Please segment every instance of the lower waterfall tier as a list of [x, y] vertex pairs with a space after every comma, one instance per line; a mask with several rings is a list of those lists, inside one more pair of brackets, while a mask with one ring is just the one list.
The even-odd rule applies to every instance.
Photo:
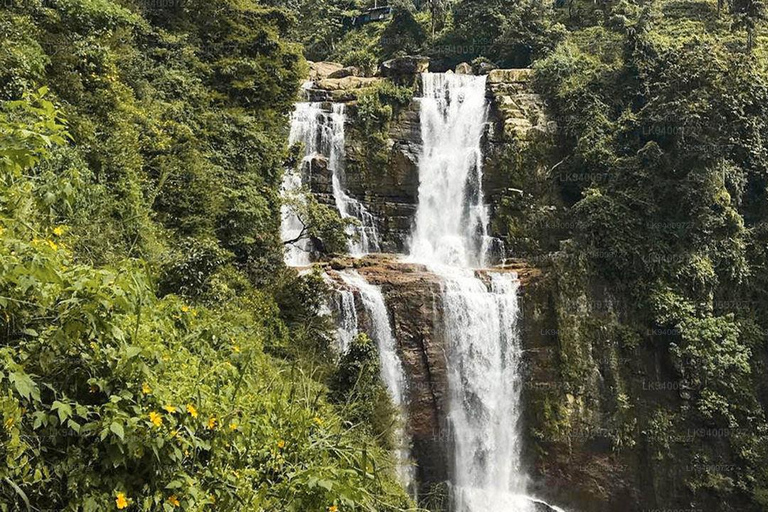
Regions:
[[[602, 430], [583, 426], [584, 430], [557, 438], [549, 434], [554, 425], [552, 404], [557, 400], [577, 406], [580, 399], [559, 383], [558, 367], [561, 363], [562, 321], [557, 315], [559, 295], [567, 291], [548, 267], [538, 268], [513, 259], [503, 267], [475, 271], [481, 279], [497, 272], [513, 272], [518, 275], [523, 388], [521, 399], [522, 415], [520, 428], [522, 443], [521, 463], [530, 478], [527, 494], [577, 510], [622, 510], [622, 503], [637, 499], [641, 486], [634, 468], [627, 464], [627, 456], [612, 452], [609, 446], [599, 442]], [[447, 510], [448, 495], [462, 490], [450, 487], [454, 450], [449, 418], [450, 390], [447, 354], [449, 343], [444, 329], [445, 315], [442, 297], [444, 278], [429, 270], [425, 265], [405, 262], [397, 255], [370, 255], [360, 259], [347, 257], [320, 264], [328, 276], [338, 285], [344, 282], [340, 274], [354, 271], [368, 283], [380, 289], [386, 303], [398, 355], [408, 382], [405, 400], [407, 412], [407, 433], [411, 444], [410, 457], [416, 464], [414, 478], [418, 484], [420, 504], [432, 510]], [[489, 496], [493, 503], [509, 503], [509, 507], [490, 510], [502, 512], [515, 511], [516, 494], [508, 492], [490, 492], [469, 487], [464, 489], [467, 499], [483, 502]], [[543, 502], [530, 501], [532, 512], [559, 510]], [[339, 306], [354, 307], [351, 291], [346, 287], [346, 297], [339, 296]], [[369, 319], [361, 312], [356, 320], [367, 333]], [[600, 423], [588, 413], [583, 419], [583, 425]], [[594, 503], [599, 503], [598, 508], [587, 508]]]
[[[352, 268], [369, 284], [380, 288], [391, 316], [391, 329], [408, 383], [406, 400], [408, 432], [412, 444], [411, 455], [416, 463], [416, 479], [419, 483], [419, 496], [427, 495], [451, 480], [451, 469], [454, 465], [451, 429], [449, 418], [450, 400], [450, 376], [446, 354], [450, 346], [446, 330], [445, 304], [442, 296], [445, 278], [430, 271], [423, 265], [403, 262], [393, 256], [377, 255], [359, 259], [336, 259], [325, 269], [331, 279], [342, 286], [349, 286], [348, 274]], [[506, 268], [475, 271], [478, 279], [491, 285], [491, 273], [517, 275], [523, 284], [538, 276], [537, 270], [521, 265], [510, 265]]]

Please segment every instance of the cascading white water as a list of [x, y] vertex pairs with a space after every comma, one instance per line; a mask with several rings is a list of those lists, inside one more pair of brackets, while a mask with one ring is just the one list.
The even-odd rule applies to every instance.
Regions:
[[332, 183], [334, 196], [337, 208], [342, 218], [346, 219], [350, 218], [355, 219], [357, 223], [348, 227], [348, 236], [350, 234], [349, 253], [354, 256], [359, 257], [379, 250], [379, 237], [374, 218], [362, 203], [349, 196], [343, 189], [342, 183], [344, 164], [345, 138], [345, 105], [341, 103], [333, 103], [331, 117], [333, 129], [331, 146], [329, 152], [329, 166], [332, 171]]
[[338, 289], [333, 297], [333, 309], [336, 315], [338, 349], [340, 354], [344, 354], [348, 351], [351, 344], [354, 339], [358, 334], [358, 320], [353, 291], [343, 289]]
[[410, 253], [412, 258], [419, 261], [428, 260], [459, 267], [479, 266], [484, 264], [484, 248], [487, 244], [488, 211], [482, 196], [482, 161], [481, 140], [487, 116], [485, 97], [485, 77], [463, 75], [422, 73], [423, 96], [420, 100], [421, 129], [423, 148], [419, 163], [419, 201]]
[[[306, 151], [299, 169], [288, 168], [284, 170], [281, 193], [284, 198], [292, 198], [298, 201], [302, 200], [299, 192], [302, 186], [302, 173], [306, 160], [318, 152], [319, 119], [323, 116], [319, 103], [297, 103], [291, 118], [289, 144], [293, 145], [298, 142], [302, 142]], [[281, 208], [281, 234], [283, 242], [294, 241], [287, 245], [284, 258], [287, 265], [292, 266], [304, 266], [310, 264], [310, 256], [311, 246], [309, 240], [304, 236], [305, 224], [299, 217], [295, 209], [288, 204], [284, 204]]]
[[[419, 165], [420, 180], [419, 200], [409, 259], [426, 265], [443, 278], [443, 311], [449, 386], [449, 422], [453, 440], [452, 512], [532, 512], [539, 500], [526, 496], [526, 476], [521, 465], [521, 437], [518, 427], [521, 410], [521, 347], [518, 329], [517, 277], [512, 273], [475, 271], [485, 265], [490, 239], [487, 233], [489, 212], [483, 200], [481, 142], [487, 115], [484, 77], [427, 73], [422, 76], [424, 97], [420, 99], [423, 147]], [[306, 148], [305, 162], [319, 154], [325, 155], [332, 173], [335, 204], [343, 218], [353, 217], [361, 222], [348, 233], [356, 235], [348, 250], [355, 256], [378, 250], [378, 239], [374, 219], [366, 209], [343, 191], [344, 133], [345, 114], [343, 105], [334, 105], [331, 112], [324, 111], [320, 103], [299, 103], [292, 119], [291, 142], [303, 141]], [[371, 322], [369, 335], [377, 344], [381, 362], [381, 377], [396, 404], [406, 418], [406, 382], [381, 290], [355, 272], [341, 272], [343, 283], [335, 302], [340, 350], [343, 354], [360, 329], [353, 289]], [[409, 462], [408, 438], [404, 430], [399, 433], [404, 441], [399, 455], [401, 482], [411, 490], [415, 487], [413, 469]], [[291, 224], [284, 211], [283, 237], [290, 240], [303, 225]], [[301, 187], [301, 173], [297, 173], [284, 188]]]
[[[309, 162], [319, 155], [326, 156], [332, 175], [332, 188], [336, 207], [343, 219], [356, 219], [355, 223], [349, 226], [347, 232], [350, 236], [349, 251], [353, 256], [360, 256], [379, 250], [379, 237], [374, 218], [363, 204], [348, 195], [343, 188], [343, 174], [345, 143], [345, 127], [346, 117], [344, 104], [334, 103], [331, 112], [324, 111], [322, 102], [301, 102], [296, 104], [291, 120], [291, 128], [289, 138], [289, 144], [303, 143], [305, 152], [299, 169], [286, 169], [283, 179], [282, 190], [284, 197], [294, 196], [301, 200], [299, 193], [303, 181], [303, 174]], [[281, 210], [282, 218], [281, 232], [283, 241], [298, 240], [286, 247], [285, 263], [292, 266], [301, 266], [310, 264], [311, 245], [307, 238], [301, 238], [305, 229], [305, 223], [289, 205], [284, 205]]]
[[[448, 353], [450, 392], [449, 422], [453, 432], [454, 456], [453, 478], [455, 510], [463, 512], [516, 512], [530, 509], [530, 502], [525, 495], [526, 479], [521, 467], [521, 450], [519, 429], [521, 380], [520, 367], [522, 353], [517, 329], [518, 321], [517, 280], [514, 274], [488, 273], [490, 283], [486, 284], [471, 272], [445, 275], [444, 308], [446, 335], [453, 343]], [[501, 508], [500, 503], [509, 503], [508, 508]]]
[[422, 75], [423, 93], [420, 103], [423, 149], [419, 164], [420, 187], [415, 229], [411, 241], [410, 260], [424, 263], [443, 278], [443, 304], [449, 387], [449, 416], [454, 452], [452, 474], [453, 510], [457, 512], [522, 512], [532, 510], [533, 502], [525, 496], [526, 478], [521, 466], [521, 437], [519, 432], [521, 379], [521, 347], [518, 332], [517, 278], [515, 274], [487, 272], [483, 281], [473, 269], [483, 265], [489, 238], [487, 234], [488, 212], [483, 200], [481, 140], [486, 122], [485, 77], [427, 73]]
[[[355, 271], [346, 271], [339, 274], [344, 282], [352, 288], [358, 291], [362, 304], [370, 319], [370, 336], [377, 345], [380, 363], [380, 369], [381, 377], [392, 399], [393, 403], [399, 411], [403, 420], [407, 418], [406, 408], [407, 404], [407, 383], [405, 373], [400, 359], [397, 352], [397, 348], [384, 298], [380, 288], [369, 283]], [[398, 475], [402, 484], [412, 495], [415, 491], [413, 466], [410, 461], [410, 440], [403, 425], [399, 425], [395, 433], [399, 446], [397, 451], [398, 461]]]
[[352, 290], [347, 286], [341, 286], [325, 272], [322, 276], [325, 282], [333, 292], [328, 303], [325, 307], [328, 315], [333, 317], [336, 327], [336, 332], [337, 348], [338, 354], [343, 355], [347, 353], [353, 340], [359, 335], [359, 324], [354, 294]]

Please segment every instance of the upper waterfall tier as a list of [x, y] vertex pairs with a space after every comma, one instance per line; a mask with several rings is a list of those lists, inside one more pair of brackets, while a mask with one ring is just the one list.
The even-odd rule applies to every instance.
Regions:
[[482, 159], [481, 140], [487, 117], [486, 92], [486, 76], [424, 73], [422, 77], [423, 95], [420, 102], [423, 149], [419, 161], [419, 200], [410, 252], [412, 260], [461, 267], [483, 266], [487, 242], [488, 211], [483, 201], [482, 184]]
[[[296, 104], [291, 120], [291, 127], [289, 139], [290, 144], [302, 143], [304, 147], [304, 155], [300, 169], [286, 169], [283, 181], [283, 197], [294, 197], [294, 201], [303, 202], [300, 192], [302, 185], [306, 180], [307, 169], [314, 158], [324, 158], [332, 174], [332, 188], [335, 205], [342, 219], [353, 219], [346, 230], [349, 237], [349, 251], [351, 255], [360, 256], [379, 250], [379, 237], [375, 219], [364, 205], [349, 195], [344, 188], [345, 135], [346, 109], [344, 104], [333, 104], [330, 111], [325, 110], [322, 103], [312, 102], [301, 102]], [[288, 245], [285, 258], [286, 264], [294, 266], [302, 266], [310, 263], [311, 244], [305, 235], [306, 226], [293, 207], [286, 205], [282, 207], [282, 236], [284, 241], [296, 241]]]

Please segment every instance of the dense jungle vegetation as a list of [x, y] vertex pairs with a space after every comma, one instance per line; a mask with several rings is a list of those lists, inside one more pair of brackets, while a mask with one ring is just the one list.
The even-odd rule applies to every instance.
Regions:
[[[279, 232], [281, 175], [293, 152], [287, 146], [287, 118], [310, 60], [336, 60], [373, 74], [382, 60], [405, 54], [425, 54], [442, 70], [464, 61], [502, 67], [534, 67], [536, 88], [546, 99], [559, 126], [544, 197], [508, 218], [525, 226], [526, 256], [550, 258], [563, 272], [580, 272], [603, 283], [632, 305], [631, 314], [613, 324], [628, 358], [642, 344], [666, 358], [690, 391], [684, 404], [650, 404], [642, 428], [654, 460], [693, 469], [684, 477], [692, 490], [731, 500], [735, 511], [768, 509], [768, 349], [768, 37], [762, 0], [556, 1], [443, 0], [395, 2], [393, 18], [355, 27], [350, 19], [374, 2], [331, 0], [5, 0], [0, 9], [0, 453], [0, 510], [405, 510], [414, 506], [395, 480], [388, 436], [393, 419], [375, 372], [375, 350], [363, 336], [345, 359], [333, 360], [331, 324], [320, 315], [323, 280], [284, 268]], [[698, 450], [678, 449], [669, 436], [702, 426], [732, 433]], [[576, 349], [562, 364], [562, 378], [577, 389], [588, 384]], [[630, 432], [640, 412], [627, 410], [625, 389], [609, 412]], [[318, 213], [325, 226], [340, 226], [340, 220], [326, 210]], [[567, 427], [567, 419], [553, 411], [553, 429]], [[636, 439], [615, 437], [617, 448]]]
[[60, 2], [9, 2], [0, 11], [0, 87], [3, 101], [0, 116], [0, 386], [0, 509], [5, 510], [389, 510], [408, 508], [408, 499], [393, 478], [385, 441], [389, 418], [385, 396], [376, 380], [349, 380], [363, 370], [376, 374], [376, 362], [364, 339], [354, 361], [331, 363], [331, 326], [317, 315], [323, 284], [315, 275], [301, 277], [283, 267], [279, 223], [279, 185], [287, 151], [287, 118], [306, 68], [300, 47], [285, 37], [294, 22], [290, 13], [249, 1], [172, 3], [67, 0]]

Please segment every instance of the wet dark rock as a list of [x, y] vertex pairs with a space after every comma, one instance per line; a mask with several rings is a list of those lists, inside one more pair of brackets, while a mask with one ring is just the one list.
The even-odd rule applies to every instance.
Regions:
[[426, 72], [429, 68], [429, 58], [422, 56], [407, 56], [396, 58], [383, 62], [380, 67], [380, 75], [398, 80], [405, 78], [412, 78], [421, 73]]
[[329, 74], [327, 78], [338, 79], [352, 76], [356, 77], [361, 76], [360, 70], [356, 67], [352, 66], [348, 66], [337, 70]]
[[[381, 287], [391, 317], [393, 332], [408, 381], [408, 430], [412, 437], [412, 455], [417, 464], [417, 479], [420, 484], [420, 495], [443, 484], [449, 477], [451, 446], [447, 420], [448, 408], [448, 383], [446, 353], [447, 342], [443, 332], [442, 282], [440, 277], [428, 270], [424, 265], [404, 262], [392, 255], [372, 255], [361, 259], [337, 258], [325, 265], [329, 275], [345, 268], [355, 269], [370, 283]], [[520, 262], [511, 262], [504, 268], [494, 268], [495, 272], [517, 272], [524, 287], [541, 276], [539, 271]], [[481, 278], [487, 271], [479, 271]]]

